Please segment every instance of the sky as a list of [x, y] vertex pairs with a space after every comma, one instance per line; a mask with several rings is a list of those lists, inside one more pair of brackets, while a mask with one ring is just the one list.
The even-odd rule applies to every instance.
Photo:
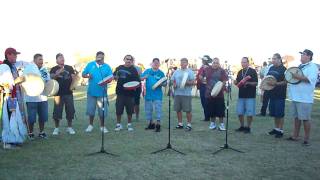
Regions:
[[299, 52], [307, 48], [314, 52], [314, 58], [316, 62], [320, 62], [320, 34], [320, 28], [316, 22], [320, 16], [319, 3], [315, 0], [166, 0], [80, 0], [76, 1], [58, 0], [0, 0], [0, 51], [4, 52], [7, 47], [13, 47], [21, 52], [20, 60], [31, 61], [34, 53], [42, 53], [47, 61], [54, 61], [57, 53], [65, 54], [67, 64], [74, 64], [77, 56], [94, 56], [96, 52], [101, 50], [105, 52], [107, 61], [111, 66], [121, 64], [123, 57], [127, 54], [132, 54], [137, 62], [150, 63], [153, 57], [166, 58], [198, 58], [204, 55], [209, 55], [213, 57], [218, 57], [223, 61], [227, 61], [231, 64], [240, 64], [241, 57], [246, 56], [252, 57], [258, 63], [267, 60], [275, 53], [283, 55], [293, 55], [298, 64], [300, 57]]

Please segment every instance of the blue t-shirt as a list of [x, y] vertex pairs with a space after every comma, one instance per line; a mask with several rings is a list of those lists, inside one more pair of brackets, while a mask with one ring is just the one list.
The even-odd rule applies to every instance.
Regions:
[[187, 81], [191, 80], [195, 80], [195, 76], [193, 71], [191, 69], [187, 68], [188, 69], [179, 69], [174, 72], [171, 78], [171, 80], [176, 82], [177, 86], [177, 87], [174, 91], [174, 95], [187, 96], [192, 96], [192, 86], [190, 86], [186, 85], [184, 88], [180, 88], [184, 74], [187, 73], [188, 75]]
[[148, 76], [146, 79], [146, 94], [145, 99], [149, 101], [150, 100], [162, 100], [163, 93], [162, 92], [162, 86], [158, 86], [154, 91], [152, 88], [153, 85], [162, 78], [165, 77], [164, 73], [160, 70], [159, 69], [157, 70], [156, 71], [151, 68], [149, 68], [144, 71], [141, 76], [142, 77]]
[[112, 75], [112, 71], [109, 65], [107, 64], [103, 64], [99, 66], [96, 62], [97, 61], [93, 61], [89, 63], [88, 63], [84, 70], [83, 69], [82, 75], [90, 74], [92, 78], [88, 80], [90, 81], [89, 82], [87, 94], [91, 96], [98, 97], [103, 97], [105, 94], [107, 97], [107, 92], [104, 91], [104, 89], [108, 87], [106, 87], [98, 85], [98, 83], [106, 77], [110, 75]]

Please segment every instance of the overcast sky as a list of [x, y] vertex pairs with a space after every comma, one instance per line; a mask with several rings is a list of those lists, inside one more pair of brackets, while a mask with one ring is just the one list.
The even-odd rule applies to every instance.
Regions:
[[295, 56], [298, 62], [300, 56], [298, 52], [306, 48], [313, 51], [318, 62], [319, 59], [320, 47], [320, 28], [317, 24], [320, 16], [319, 3], [315, 0], [201, 0], [87, 0], [70, 1], [64, 0], [0, 0], [0, 8], [0, 51], [4, 52], [6, 47], [13, 47], [22, 53], [19, 58], [25, 60], [31, 60], [34, 53], [42, 53], [47, 60], [54, 60], [56, 53], [61, 52], [65, 54], [68, 63], [73, 64], [76, 53], [85, 56], [94, 54], [101, 49], [108, 55], [108, 62], [112, 65], [121, 63], [125, 54], [132, 54], [139, 61], [150, 61], [154, 57], [166, 58], [197, 57], [207, 54], [233, 64], [240, 63], [241, 56], [251, 56], [256, 61], [263, 61], [277, 52], [283, 55], [289, 54]]

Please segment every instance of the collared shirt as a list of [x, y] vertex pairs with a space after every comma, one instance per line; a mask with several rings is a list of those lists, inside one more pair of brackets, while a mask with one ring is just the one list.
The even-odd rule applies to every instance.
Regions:
[[289, 88], [288, 92], [289, 98], [293, 101], [305, 103], [313, 103], [314, 101], [314, 94], [315, 86], [317, 81], [318, 73], [318, 68], [316, 64], [312, 62], [309, 62], [305, 64], [301, 64], [305, 66], [301, 69], [303, 73], [303, 75], [310, 81], [308, 82], [303, 81], [297, 84], [289, 84]]
[[151, 67], [150, 69], [146, 69], [142, 74], [141, 77], [143, 77], [147, 76], [146, 81], [146, 94], [145, 99], [148, 100], [162, 100], [162, 96], [163, 96], [161, 85], [157, 88], [154, 91], [152, 88], [153, 85], [158, 81], [165, 76], [163, 72], [159, 69], [157, 70], [153, 70]]
[[88, 94], [91, 96], [96, 97], [100, 97], [107, 96], [107, 92], [104, 90], [108, 87], [98, 85], [98, 83], [106, 77], [113, 74], [110, 66], [109, 65], [104, 63], [105, 64], [100, 65], [95, 62], [97, 61], [90, 61], [85, 68], [82, 73], [82, 75], [90, 74], [91, 75], [91, 79], [89, 79], [89, 83], [87, 93]]

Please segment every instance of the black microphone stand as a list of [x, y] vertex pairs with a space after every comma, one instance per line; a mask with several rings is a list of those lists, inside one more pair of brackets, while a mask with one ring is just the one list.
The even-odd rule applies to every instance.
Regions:
[[152, 154], [154, 154], [162, 152], [166, 150], [172, 150], [180, 154], [184, 155], [186, 154], [173, 148], [171, 144], [171, 92], [172, 94], [171, 89], [172, 87], [170, 71], [169, 70], [168, 61], [166, 61], [167, 65], [167, 78], [169, 81], [169, 87], [168, 94], [169, 98], [168, 102], [169, 101], [168, 124], [168, 142], [166, 147], [164, 148], [151, 153]]
[[[103, 129], [99, 131], [101, 131], [101, 146], [100, 151], [99, 151], [92, 153], [88, 154], [88, 156], [96, 155], [98, 154], [102, 154], [114, 156], [120, 156], [106, 151], [104, 147], [104, 129]], [[105, 99], [107, 98], [106, 95], [106, 86], [108, 85], [104, 85], [103, 88], [102, 110], [103, 114], [102, 115], [102, 124], [103, 126], [101, 127], [106, 127], [104, 126], [105, 118]], [[103, 80], [103, 76], [104, 77], [101, 71], [101, 65], [99, 65], [99, 70], [101, 77], [102, 81]]]
[[230, 149], [236, 152], [243, 153], [244, 153], [244, 152], [233, 148], [228, 145], [228, 130], [229, 114], [229, 102], [231, 98], [231, 87], [230, 78], [231, 80], [230, 75], [231, 75], [230, 70], [230, 66], [228, 66], [227, 71], [228, 78], [227, 85], [227, 102], [226, 111], [227, 109], [226, 118], [226, 125], [225, 138], [225, 142], [224, 146], [220, 147], [221, 148], [213, 153], [214, 154], [216, 154], [223, 150]]

